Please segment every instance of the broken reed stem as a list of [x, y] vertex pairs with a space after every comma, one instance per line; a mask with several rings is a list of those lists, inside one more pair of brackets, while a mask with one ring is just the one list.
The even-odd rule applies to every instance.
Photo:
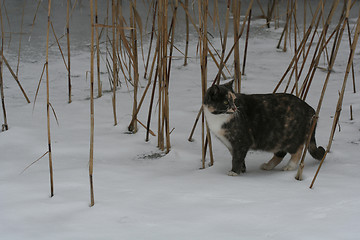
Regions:
[[3, 71], [3, 56], [4, 38], [4, 29], [2, 15], [2, 5], [0, 2], [0, 14], [1, 32], [1, 46], [0, 65], [0, 91], [1, 99], [3, 114], [3, 118], [4, 122], [2, 125], [2, 131], [4, 131], [8, 130], [7, 116], [6, 111], [5, 101], [4, 90]]
[[353, 109], [351, 104], [350, 106], [350, 119], [352, 122], [353, 118]]
[[30, 103], [30, 102], [29, 98], [28, 98], [26, 93], [18, 79], [18, 78], [7, 61], [4, 55], [3, 54], [3, 50], [2, 52], [2, 59], [5, 64], [10, 72], [14, 79], [17, 83], [27, 102]]
[[97, 78], [98, 92], [97, 96], [99, 99], [102, 95], [102, 84], [100, 76], [101, 75], [100, 70], [100, 39], [98, 25], [97, 27], [98, 21], [98, 7], [97, 0], [95, 0], [95, 25], [96, 43], [96, 50], [97, 70]]
[[70, 39], [69, 26], [70, 16], [69, 18], [70, 6], [70, 0], [67, 0], [67, 10], [66, 23], [66, 27], [67, 45], [67, 52], [68, 60], [67, 64], [68, 76], [68, 103], [71, 103], [72, 101], [71, 90], [71, 72], [70, 68], [71, 64], [70, 57], [71, 59], [70, 52]]
[[49, 196], [53, 197], [54, 195], [53, 173], [52, 159], [51, 142], [50, 121], [50, 104], [49, 97], [50, 99], [49, 84], [49, 79], [48, 62], [49, 42], [49, 36], [50, 28], [51, 20], [50, 22], [51, 10], [51, 0], [48, 0], [48, 19], [47, 30], [46, 51], [46, 65], [45, 69], [46, 75], [46, 96], [47, 104], [47, 123], [48, 143], [48, 151], [49, 161], [50, 181], [51, 195]]
[[89, 169], [90, 191], [90, 207], [94, 206], [94, 198], [93, 177], [93, 167], [94, 145], [94, 21], [93, 4], [93, 0], [90, 0], [90, 4], [91, 26], [91, 43], [90, 76], [90, 148], [89, 165]]
[[66, 69], [68, 69], [68, 67], [63, 53], [58, 39], [53, 26], [52, 21], [51, 24], [50, 22], [51, 26], [54, 36], [60, 52], [64, 63]]
[[[329, 138], [329, 142], [323, 158], [320, 163], [315, 175], [310, 186], [310, 188], [312, 188], [314, 184], [319, 172], [328, 152], [330, 151], [335, 132], [336, 127], [339, 119], [340, 117], [342, 106], [345, 90], [348, 77], [353, 61], [356, 48], [360, 32], [360, 10], [359, 13], [355, 32], [353, 42], [351, 46], [351, 49], [347, 66], [344, 78], [342, 87], [341, 92], [339, 96], [335, 114], [332, 128], [331, 133]], [[351, 3], [351, 0], [347, 0], [347, 5], [346, 16], [345, 21], [348, 21], [348, 15]]]

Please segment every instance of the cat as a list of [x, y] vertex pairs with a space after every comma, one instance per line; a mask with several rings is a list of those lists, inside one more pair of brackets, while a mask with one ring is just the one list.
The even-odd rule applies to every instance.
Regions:
[[[270, 161], [261, 165], [262, 170], [270, 170], [276, 167], [283, 159], [287, 153], [291, 153], [291, 159], [283, 169], [287, 171], [296, 169], [302, 154], [303, 148], [307, 140], [315, 113], [314, 109], [305, 102], [294, 95], [284, 93], [268, 94], [256, 94], [248, 95], [235, 93], [233, 89], [233, 80], [227, 83], [220, 85], [214, 85], [209, 88], [204, 96], [203, 109], [206, 121], [210, 130], [228, 149], [232, 156], [232, 168], [228, 175], [233, 176], [246, 172], [245, 158], [247, 153], [250, 149], [257, 150], [261, 150], [274, 153], [274, 155]], [[314, 129], [308, 149], [312, 157], [318, 160], [322, 159], [325, 153], [325, 148], [316, 146], [315, 133]]]

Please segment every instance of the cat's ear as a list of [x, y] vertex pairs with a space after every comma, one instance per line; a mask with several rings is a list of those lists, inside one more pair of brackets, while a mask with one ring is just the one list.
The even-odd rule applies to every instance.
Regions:
[[220, 90], [218, 86], [219, 85], [213, 85], [211, 88], [210, 95], [213, 96], [217, 96]]
[[225, 87], [229, 90], [233, 92], [234, 92], [233, 87], [234, 80], [232, 80], [227, 83], [222, 85]]

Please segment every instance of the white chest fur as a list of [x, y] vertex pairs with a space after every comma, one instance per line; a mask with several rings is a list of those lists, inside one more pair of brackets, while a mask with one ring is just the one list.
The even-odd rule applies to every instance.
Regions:
[[212, 114], [206, 106], [203, 106], [203, 108], [206, 120], [209, 128], [222, 143], [232, 152], [232, 148], [231, 144], [224, 134], [224, 130], [222, 128], [223, 124], [224, 124], [230, 121], [232, 117], [232, 114]]

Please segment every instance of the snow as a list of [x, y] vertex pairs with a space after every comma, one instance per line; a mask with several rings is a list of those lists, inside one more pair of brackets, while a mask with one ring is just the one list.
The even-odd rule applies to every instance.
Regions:
[[[334, 141], [313, 189], [309, 187], [319, 162], [306, 155], [303, 181], [294, 180], [296, 171], [281, 171], [289, 156], [272, 171], [261, 170], [260, 165], [273, 157], [271, 153], [249, 151], [246, 159], [247, 173], [232, 178], [226, 174], [231, 168], [231, 157], [226, 147], [217, 139], [213, 138], [215, 165], [201, 170], [201, 133], [199, 125], [194, 136], [195, 142], [186, 141], [201, 105], [200, 66], [195, 54], [196, 38], [191, 45], [191, 58], [188, 66], [182, 66], [183, 60], [175, 57], [171, 71], [170, 102], [171, 106], [170, 119], [171, 128], [175, 128], [171, 135], [171, 152], [165, 156], [156, 148], [157, 138], [152, 136], [149, 143], [145, 143], [145, 131], [139, 124], [139, 133], [132, 135], [127, 133], [127, 127], [131, 119], [133, 92], [128, 90], [125, 83], [117, 92], [118, 125], [114, 127], [110, 92], [105, 92], [103, 97], [95, 100], [95, 137], [94, 170], [95, 205], [89, 208], [89, 182], [88, 171], [90, 123], [89, 80], [85, 77], [90, 65], [90, 54], [87, 48], [76, 41], [72, 56], [73, 103], [67, 104], [67, 75], [56, 45], [52, 49], [49, 63], [50, 79], [50, 100], [56, 112], [59, 123], [51, 116], [51, 129], [55, 190], [55, 197], [49, 198], [48, 156], [30, 165], [47, 151], [46, 106], [45, 84], [43, 80], [35, 107], [33, 101], [44, 62], [43, 55], [33, 49], [39, 45], [33, 37], [30, 44], [24, 43], [24, 53], [20, 66], [20, 81], [33, 103], [27, 104], [11, 75], [4, 69], [6, 111], [8, 116], [9, 130], [0, 133], [0, 238], [5, 240], [26, 239], [250, 239], [360, 239], [360, 201], [359, 173], [360, 165], [359, 156], [360, 102], [359, 93], [352, 93], [351, 76], [348, 81], [340, 122], [341, 132], [337, 129]], [[246, 93], [262, 93], [271, 92], [286, 69], [292, 56], [291, 51], [284, 53], [275, 48], [281, 31], [257, 28], [250, 42], [245, 76], [242, 83], [242, 91]], [[317, 143], [323, 146], [327, 145], [338, 95], [343, 79], [349, 51], [347, 36], [344, 32], [344, 39], [329, 84], [321, 112], [317, 130]], [[326, 73], [318, 70], [306, 102], [316, 108]], [[149, 100], [148, 95], [139, 116], [139, 121], [146, 122]], [[16, 66], [16, 52], [5, 49], [5, 55], [12, 66]], [[209, 85], [216, 74], [216, 66], [209, 61]], [[358, 49], [355, 58], [355, 74], [359, 76], [360, 55]], [[104, 90], [109, 90], [107, 75], [101, 74]], [[152, 130], [157, 134], [157, 119], [153, 114]], [[354, 120], [350, 120], [349, 105], [353, 108]], [[220, 47], [218, 38], [211, 40]], [[179, 42], [177, 47], [184, 49], [183, 42]], [[142, 86], [146, 86], [146, 81], [141, 79]]]

